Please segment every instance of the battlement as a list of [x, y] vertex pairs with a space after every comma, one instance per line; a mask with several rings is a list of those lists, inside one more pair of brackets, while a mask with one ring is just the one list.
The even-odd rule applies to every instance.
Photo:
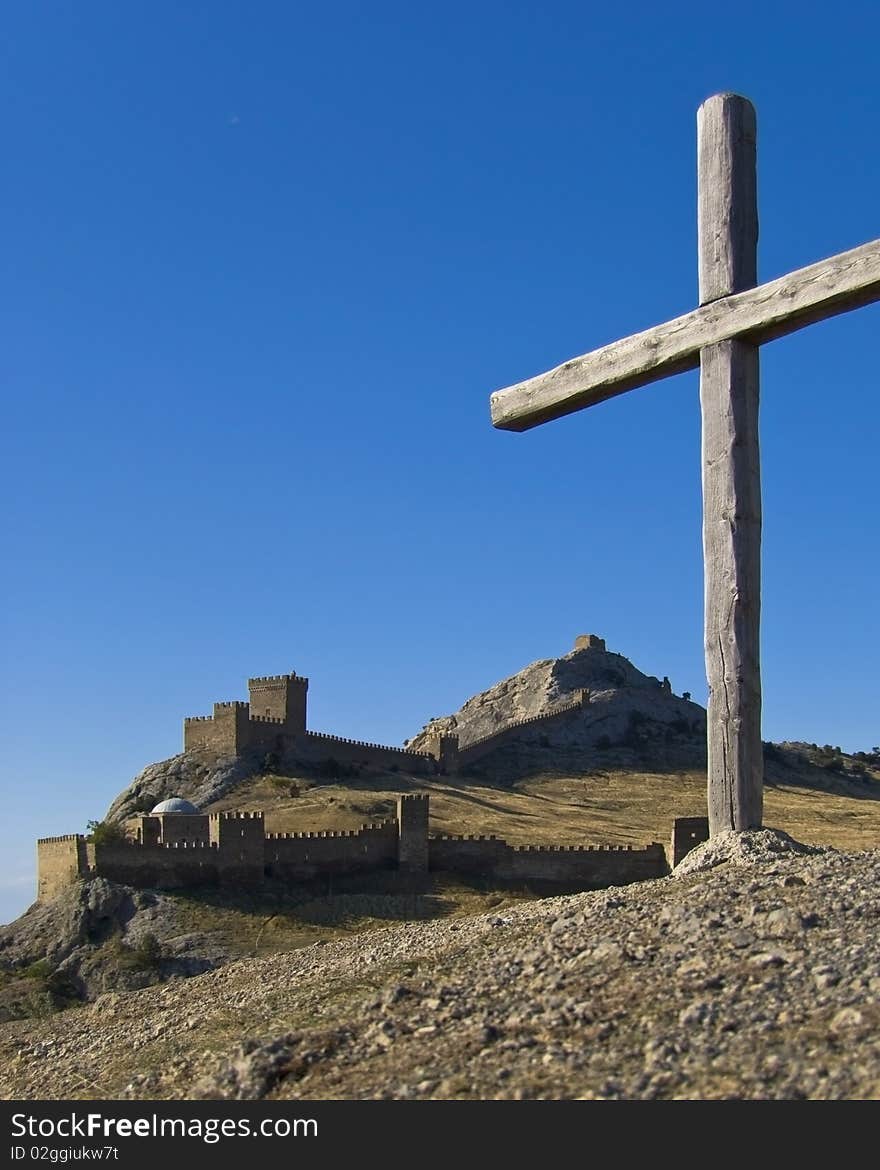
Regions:
[[185, 717], [184, 722], [185, 724], [193, 724], [203, 722], [209, 722], [213, 721], [213, 716], [191, 716], [189, 717]]
[[[668, 870], [664, 848], [655, 842], [642, 848], [630, 845], [572, 844], [511, 845], [495, 835], [429, 834], [429, 793], [421, 792], [398, 795], [396, 816], [364, 823], [357, 828], [267, 833], [262, 810], [233, 810], [168, 818], [181, 835], [160, 841], [142, 831], [137, 838], [91, 846], [80, 833], [42, 839], [38, 842], [39, 900], [47, 900], [79, 878], [97, 876], [145, 888], [177, 888], [227, 883], [235, 887], [260, 885], [267, 877], [289, 882], [310, 881], [336, 875], [396, 868], [402, 880], [421, 887], [430, 870], [446, 870], [516, 884], [535, 884], [549, 888], [593, 888], [662, 876]], [[680, 819], [676, 823], [678, 832], [698, 828], [695, 819]], [[161, 819], [145, 815], [143, 823]]]
[[231, 701], [227, 701], [215, 702], [213, 705], [215, 710], [220, 709], [249, 709], [249, 702], [245, 701], [233, 700]]
[[251, 713], [249, 718], [251, 722], [265, 724], [271, 724], [284, 725], [285, 721], [284, 718], [265, 715], [255, 715]]
[[227, 811], [212, 813], [208, 814], [210, 820], [215, 822], [220, 821], [245, 820], [264, 819], [264, 814], [262, 810], [256, 811], [244, 810], [246, 811]]
[[457, 842], [466, 841], [498, 841], [504, 844], [504, 840], [493, 835], [462, 835], [439, 833], [439, 834], [430, 834], [429, 841], [453, 841]]
[[309, 739], [315, 739], [360, 747], [417, 758], [421, 760], [429, 758], [429, 753], [409, 751], [409, 749], [352, 739], [310, 730], [306, 734]]
[[591, 695], [589, 690], [581, 690], [577, 698], [550, 711], [530, 717], [525, 717], [508, 723], [497, 730], [464, 745], [459, 751], [459, 760], [464, 767], [478, 756], [486, 755], [495, 743], [500, 747], [503, 740], [511, 737], [512, 731], [552, 720], [588, 705]]
[[294, 840], [301, 841], [315, 841], [323, 839], [357, 839], [368, 833], [383, 832], [397, 829], [397, 819], [387, 819], [379, 822], [364, 823], [356, 829], [348, 830], [329, 830], [294, 832], [272, 832], [266, 833], [266, 841]]
[[302, 682], [308, 682], [307, 678], [297, 675], [295, 671], [290, 673], [271, 676], [257, 676], [248, 679], [248, 686], [261, 684], [280, 683], [291, 681]]

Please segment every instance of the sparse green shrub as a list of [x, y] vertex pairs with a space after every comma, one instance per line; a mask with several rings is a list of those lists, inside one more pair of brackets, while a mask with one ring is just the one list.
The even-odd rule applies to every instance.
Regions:
[[97, 820], [89, 820], [86, 825], [88, 840], [97, 845], [109, 845], [125, 842], [127, 838], [123, 827], [117, 823]]
[[115, 936], [108, 942], [107, 947], [119, 967], [135, 970], [146, 971], [154, 971], [158, 969], [164, 957], [164, 953], [161, 944], [154, 934], [147, 932], [134, 945], [125, 945], [120, 935]]

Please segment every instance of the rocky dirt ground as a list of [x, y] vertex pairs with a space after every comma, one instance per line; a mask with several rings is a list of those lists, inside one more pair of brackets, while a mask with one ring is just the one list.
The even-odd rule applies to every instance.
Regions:
[[532, 902], [474, 917], [410, 923], [262, 959], [241, 960], [199, 976], [123, 993], [111, 992], [45, 1020], [18, 1020], [0, 1026], [0, 1092], [5, 1098], [166, 1098], [621, 1099], [642, 1098], [873, 1099], [880, 1093], [880, 851], [847, 852], [799, 845], [782, 833], [767, 831], [719, 836], [688, 856], [672, 877], [633, 886]]

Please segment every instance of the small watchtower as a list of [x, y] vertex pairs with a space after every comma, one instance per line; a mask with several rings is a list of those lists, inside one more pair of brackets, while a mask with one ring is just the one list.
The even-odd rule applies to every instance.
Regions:
[[429, 795], [420, 793], [403, 795], [398, 798], [397, 814], [398, 824], [398, 862], [400, 871], [410, 876], [425, 875], [428, 871], [428, 839]]
[[590, 649], [606, 650], [606, 644], [604, 639], [594, 634], [581, 634], [576, 636], [574, 650], [578, 651]]
[[285, 724], [285, 730], [293, 734], [303, 734], [306, 728], [308, 679], [292, 673], [282, 675], [251, 678], [248, 682], [250, 715], [254, 718], [266, 718], [279, 719]]

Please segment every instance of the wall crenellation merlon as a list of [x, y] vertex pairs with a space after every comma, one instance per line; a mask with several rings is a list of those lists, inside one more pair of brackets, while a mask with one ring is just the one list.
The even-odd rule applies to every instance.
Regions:
[[333, 741], [338, 743], [398, 754], [423, 759], [429, 758], [429, 753], [411, 751], [405, 748], [357, 740], [322, 732], [308, 730], [305, 735], [312, 738], [328, 741]]
[[484, 747], [492, 741], [508, 735], [513, 730], [553, 719], [588, 705], [590, 701], [590, 691], [584, 690], [578, 698], [552, 710], [530, 717], [525, 717], [506, 724], [501, 728], [477, 739], [469, 742], [460, 748], [462, 762], [466, 762], [469, 753], [479, 747]]
[[39, 900], [47, 900], [78, 879], [98, 876], [145, 888], [174, 888], [222, 883], [238, 886], [259, 886], [269, 877], [287, 881], [308, 881], [333, 875], [396, 867], [404, 880], [423, 879], [433, 870], [473, 874], [502, 881], [560, 883], [590, 888], [663, 876], [668, 870], [664, 848], [655, 842], [643, 848], [626, 845], [510, 845], [502, 838], [485, 834], [454, 835], [429, 833], [429, 793], [400, 793], [395, 816], [362, 824], [359, 828], [290, 832], [266, 832], [264, 814], [257, 810], [226, 810], [212, 813], [140, 814], [125, 826], [133, 836], [115, 843], [90, 843], [79, 833], [38, 841]]
[[281, 683], [287, 681], [308, 682], [307, 678], [297, 675], [295, 671], [290, 673], [271, 676], [260, 676], [248, 678], [248, 686], [270, 683]]

